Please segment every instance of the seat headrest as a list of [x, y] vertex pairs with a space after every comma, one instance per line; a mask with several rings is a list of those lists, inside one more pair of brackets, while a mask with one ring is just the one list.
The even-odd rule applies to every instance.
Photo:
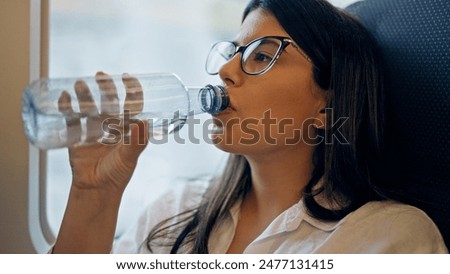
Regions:
[[366, 0], [352, 5], [346, 9], [357, 16], [376, 38], [382, 50], [386, 74], [387, 159], [390, 170], [386, 186], [392, 193], [395, 198], [414, 205], [426, 211], [440, 229], [448, 246], [450, 246], [450, 0]]

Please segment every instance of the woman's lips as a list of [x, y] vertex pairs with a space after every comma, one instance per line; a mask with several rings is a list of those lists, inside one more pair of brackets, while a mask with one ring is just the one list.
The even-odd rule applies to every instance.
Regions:
[[232, 103], [230, 102], [227, 108], [228, 109], [233, 110], [231, 111], [236, 111], [236, 109]]
[[236, 107], [235, 109], [233, 101], [230, 95], [233, 92], [230, 92], [230, 89], [225, 85], [223, 85], [226, 91], [229, 103], [227, 107], [224, 111], [228, 111], [226, 110], [230, 109], [234, 111], [236, 110]]
[[232, 104], [229, 104], [227, 107], [227, 108], [220, 112], [214, 115], [215, 117], [220, 116], [224, 114], [230, 113], [236, 111], [236, 110]]
[[213, 115], [214, 116], [221, 116], [219, 115], [223, 114], [236, 111], [236, 109], [232, 101], [230, 100], [226, 108], [222, 111], [218, 113]]

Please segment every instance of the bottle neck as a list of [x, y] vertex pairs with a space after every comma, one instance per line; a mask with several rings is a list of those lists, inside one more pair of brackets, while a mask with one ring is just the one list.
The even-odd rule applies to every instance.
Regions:
[[199, 96], [200, 90], [204, 87], [186, 87], [186, 89], [189, 101], [189, 114], [191, 115], [195, 115], [205, 113], [202, 108], [198, 98], [199, 98]]
[[221, 112], [227, 108], [229, 104], [229, 99], [228, 94], [226, 90], [223, 86], [215, 85], [217, 86], [210, 85], [201, 88], [197, 87], [186, 87], [187, 92], [189, 100], [189, 111], [191, 114], [208, 113], [213, 115]]

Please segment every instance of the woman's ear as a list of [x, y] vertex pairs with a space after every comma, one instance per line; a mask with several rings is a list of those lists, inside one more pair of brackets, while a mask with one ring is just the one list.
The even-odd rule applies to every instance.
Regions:
[[327, 121], [327, 113], [330, 112], [326, 110], [329, 108], [329, 103], [331, 99], [332, 94], [332, 90], [327, 90], [320, 88], [312, 79], [311, 84], [311, 89], [316, 100], [315, 105], [315, 111], [316, 111], [314, 119], [313, 127], [317, 129], [323, 129], [323, 130], [327, 129], [327, 123], [331, 121]]
[[327, 102], [327, 96], [323, 96], [319, 103], [318, 103], [316, 116], [315, 118], [314, 127], [318, 129], [326, 129], [327, 127]]
[[326, 129], [327, 121], [326, 116], [326, 110], [327, 109], [323, 108], [321, 109], [320, 109], [315, 119], [314, 126], [315, 128], [320, 129]]

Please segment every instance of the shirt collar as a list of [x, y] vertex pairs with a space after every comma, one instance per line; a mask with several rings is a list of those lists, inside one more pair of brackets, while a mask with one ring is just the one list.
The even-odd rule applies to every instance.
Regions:
[[301, 219], [311, 225], [323, 231], [329, 232], [333, 231], [344, 222], [344, 219], [343, 219], [339, 221], [326, 221], [320, 220], [309, 215], [305, 205], [303, 201], [303, 199], [301, 199], [297, 205], [299, 207], [298, 211], [301, 216], [299, 219]]
[[[300, 199], [298, 203], [295, 204], [279, 215], [274, 221], [279, 222], [280, 228], [287, 232], [297, 230], [300, 224], [304, 221], [322, 231], [329, 232], [334, 230], [343, 223], [345, 218], [339, 221], [323, 221], [315, 218], [309, 215], [307, 210], [304, 204], [303, 199]], [[234, 228], [236, 228], [240, 212], [241, 200], [238, 200], [235, 204], [229, 211], [233, 222]]]

